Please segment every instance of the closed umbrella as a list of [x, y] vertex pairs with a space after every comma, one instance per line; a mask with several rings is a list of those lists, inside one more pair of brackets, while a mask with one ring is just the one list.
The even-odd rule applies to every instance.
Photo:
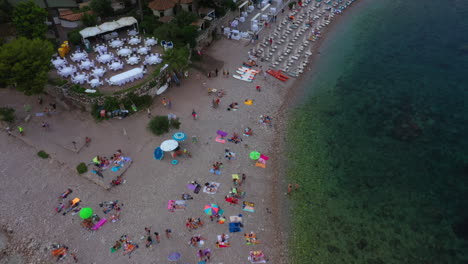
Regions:
[[187, 135], [185, 133], [181, 132], [177, 132], [173, 135], [173, 139], [177, 141], [184, 141], [187, 137]]
[[161, 150], [166, 152], [176, 150], [179, 145], [177, 141], [173, 139], [169, 139], [171, 140], [165, 140], [163, 143], [162, 141], [161, 147], [160, 145]]
[[210, 205], [205, 205], [204, 210], [204, 211], [206, 214], [211, 216], [212, 215], [216, 215], [219, 211], [220, 210], [218, 205], [214, 204], [208, 204]]
[[80, 218], [84, 219], [88, 219], [89, 218], [93, 215], [93, 211], [92, 208], [86, 207], [84, 208], [82, 208], [79, 212], [79, 214]]

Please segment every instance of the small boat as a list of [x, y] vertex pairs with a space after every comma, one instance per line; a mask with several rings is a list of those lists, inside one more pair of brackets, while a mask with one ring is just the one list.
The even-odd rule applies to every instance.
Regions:
[[256, 70], [246, 67], [240, 67], [239, 70], [251, 72], [257, 74], [261, 71], [258, 70]]
[[233, 77], [239, 80], [245, 81], [248, 82], [252, 82], [252, 79], [247, 78], [239, 76], [240, 75], [232, 75]]
[[157, 90], [156, 94], [159, 95], [163, 93], [167, 90], [169, 85], [167, 84], [169, 83], [166, 83]]

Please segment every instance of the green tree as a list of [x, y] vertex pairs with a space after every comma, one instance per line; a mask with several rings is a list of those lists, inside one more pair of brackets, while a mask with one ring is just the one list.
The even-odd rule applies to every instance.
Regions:
[[0, 23], [3, 23], [10, 22], [11, 18], [11, 15], [13, 8], [10, 3], [6, 0], [0, 0]]
[[175, 23], [177, 26], [181, 27], [190, 25], [191, 23], [196, 21], [198, 18], [198, 17], [195, 13], [189, 12], [182, 10], [176, 15], [173, 21], [171, 21], [171, 23]]
[[197, 28], [193, 26], [179, 26], [174, 23], [168, 23], [160, 26], [154, 30], [154, 35], [158, 37], [160, 40], [173, 41], [174, 45], [179, 47], [184, 46], [189, 43], [191, 47], [194, 47], [196, 43], [196, 38], [198, 34]]
[[169, 70], [178, 71], [182, 71], [188, 67], [188, 62], [189, 50], [186, 48], [173, 48], [175, 49], [170, 49], [165, 52], [163, 56], [163, 62], [169, 64], [169, 67], [168, 65]]
[[47, 74], [49, 70], [51, 56], [54, 52], [52, 44], [46, 40], [36, 39], [38, 38], [32, 40], [21, 37], [0, 47], [0, 86], [12, 85], [16, 86], [18, 90], [22, 91], [28, 95], [41, 92], [47, 82]]
[[27, 1], [23, 2], [20, 2], [16, 7], [13, 12], [12, 20], [15, 26], [18, 35], [23, 36], [30, 39], [37, 38], [44, 38], [47, 31], [47, 25], [45, 24], [47, 17], [47, 11], [37, 5], [32, 1]]
[[90, 4], [90, 6], [94, 13], [101, 17], [105, 17], [112, 16], [114, 12], [114, 11], [111, 4], [112, 4], [110, 0], [92, 0]]
[[90, 27], [98, 25], [97, 24], [97, 19], [96, 15], [87, 13], [84, 13], [81, 19], [83, 23], [86, 27]]

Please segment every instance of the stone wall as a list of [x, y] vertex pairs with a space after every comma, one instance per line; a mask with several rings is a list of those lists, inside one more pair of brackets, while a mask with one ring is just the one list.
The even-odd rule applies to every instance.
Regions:
[[229, 24], [229, 21], [232, 21], [236, 16], [237, 12], [229, 11], [223, 17], [215, 19], [211, 21], [210, 22], [210, 26], [201, 33], [197, 38], [197, 45], [195, 49], [199, 50], [203, 49], [207, 47], [214, 41], [213, 37], [213, 33], [214, 31], [218, 34], [222, 34], [221, 29], [223, 25], [225, 26]]
[[[163, 78], [164, 74], [160, 74], [156, 77], [150, 78], [146, 82], [136, 89], [132, 89], [126, 92], [122, 93], [106, 95], [98, 96], [94, 97], [84, 93], [78, 93], [70, 89], [72, 85], [68, 83], [62, 86], [56, 86], [48, 85], [46, 89], [48, 93], [56, 97], [61, 100], [64, 100], [76, 107], [86, 109], [87, 111], [91, 111], [92, 105], [96, 103], [100, 104], [104, 103], [105, 97], [113, 97], [118, 99], [122, 99], [130, 93], [134, 93], [140, 96], [145, 95], [156, 96], [156, 90], [161, 86], [163, 82]], [[149, 86], [153, 81], [157, 84], [154, 86]]]

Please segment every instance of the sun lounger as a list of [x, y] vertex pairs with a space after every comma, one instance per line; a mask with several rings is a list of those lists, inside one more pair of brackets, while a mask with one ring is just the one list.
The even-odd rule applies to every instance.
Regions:
[[106, 218], [102, 218], [101, 220], [92, 227], [92, 231], [93, 229], [94, 231], [100, 229], [100, 227], [102, 227], [107, 221], [107, 219]]

